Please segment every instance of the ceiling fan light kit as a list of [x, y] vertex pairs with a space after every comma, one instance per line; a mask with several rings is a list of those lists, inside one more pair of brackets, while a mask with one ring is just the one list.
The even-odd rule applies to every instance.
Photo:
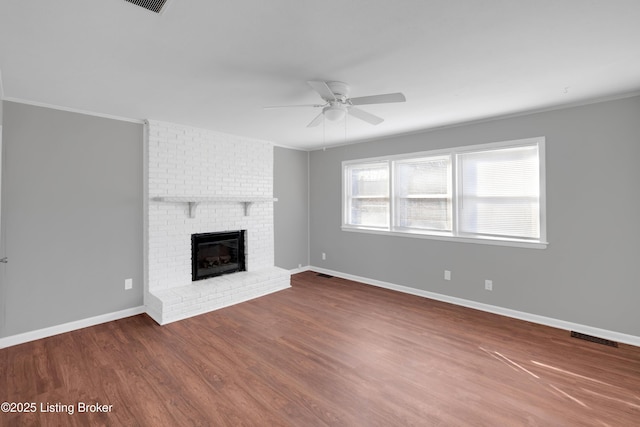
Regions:
[[[321, 97], [326, 102], [323, 104], [299, 105], [281, 106], [282, 107], [311, 107], [316, 108], [321, 107], [322, 111], [306, 127], [314, 127], [320, 124], [324, 118], [330, 121], [337, 121], [343, 119], [347, 114], [373, 125], [377, 125], [383, 122], [383, 118], [374, 115], [353, 106], [358, 105], [364, 105], [388, 103], [405, 102], [407, 98], [401, 93], [395, 93], [375, 95], [353, 98], [349, 98], [350, 89], [349, 85], [343, 82], [333, 81], [308, 81], [308, 83]], [[280, 105], [275, 107], [264, 107], [267, 108], [280, 108]]]
[[325, 118], [330, 121], [336, 121], [340, 120], [345, 117], [347, 112], [347, 108], [345, 105], [338, 103], [332, 103], [332, 104], [323, 108], [323, 113]]

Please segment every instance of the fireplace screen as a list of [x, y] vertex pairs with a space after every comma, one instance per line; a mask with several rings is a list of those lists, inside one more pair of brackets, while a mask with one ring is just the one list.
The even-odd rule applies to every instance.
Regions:
[[195, 281], [207, 278], [245, 270], [245, 252], [244, 248], [245, 238], [245, 230], [227, 232], [194, 234], [192, 236], [192, 280]]

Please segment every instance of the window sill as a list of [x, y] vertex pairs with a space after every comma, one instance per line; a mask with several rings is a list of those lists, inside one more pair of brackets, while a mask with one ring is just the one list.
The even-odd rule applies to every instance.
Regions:
[[445, 233], [432, 232], [402, 231], [359, 227], [347, 226], [344, 225], [340, 228], [344, 231], [392, 236], [418, 238], [445, 241], [467, 243], [492, 245], [514, 247], [536, 249], [546, 249], [549, 242], [533, 242], [525, 240], [482, 237], [473, 238], [452, 236]]

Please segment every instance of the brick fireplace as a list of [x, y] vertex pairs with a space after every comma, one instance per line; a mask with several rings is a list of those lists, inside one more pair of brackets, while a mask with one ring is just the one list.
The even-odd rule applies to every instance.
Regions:
[[[290, 272], [274, 266], [273, 207], [273, 147], [270, 143], [179, 125], [149, 120], [146, 130], [146, 188], [147, 192], [146, 221], [146, 267], [145, 304], [149, 315], [161, 325], [258, 297], [290, 286]], [[226, 232], [232, 230], [244, 230], [244, 270], [196, 281], [192, 280], [191, 248], [193, 235]]]

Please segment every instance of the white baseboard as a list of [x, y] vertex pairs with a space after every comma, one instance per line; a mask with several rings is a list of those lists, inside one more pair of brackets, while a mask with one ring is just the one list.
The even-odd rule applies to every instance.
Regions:
[[598, 328], [538, 315], [464, 299], [422, 290], [368, 278], [353, 275], [314, 266], [310, 266], [307, 270], [312, 270], [318, 272], [383, 288], [453, 304], [521, 320], [565, 330], [573, 331], [614, 341], [640, 347], [640, 337], [608, 330]]
[[[640, 347], [640, 337], [574, 323], [547, 317], [477, 302], [413, 288], [405, 286], [349, 274], [313, 266], [308, 266], [291, 270], [291, 275], [310, 270], [387, 289], [471, 308], [560, 329], [578, 332]], [[59, 325], [2, 338], [0, 338], [0, 349], [100, 324], [144, 313], [147, 311], [144, 306], [132, 308]]]
[[123, 310], [63, 324], [11, 336], [0, 338], [0, 349], [52, 336], [104, 323], [140, 314], [147, 312], [144, 306], [140, 306]]
[[296, 274], [311, 270], [311, 266], [307, 265], [307, 266], [297, 268], [289, 270], [292, 275], [295, 274]]

